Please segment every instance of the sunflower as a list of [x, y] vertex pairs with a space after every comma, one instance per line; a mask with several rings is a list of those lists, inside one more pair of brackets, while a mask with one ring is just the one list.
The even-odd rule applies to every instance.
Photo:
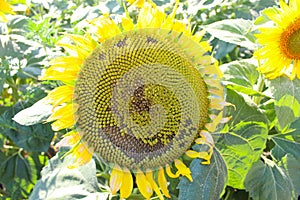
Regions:
[[[110, 189], [113, 196], [120, 190], [120, 198], [129, 198], [133, 188], [133, 174], [135, 178], [135, 182], [141, 194], [148, 199], [155, 193], [159, 198], [170, 197], [167, 178], [176, 178], [183, 176], [192, 181], [191, 171], [184, 163], [183, 157], [184, 153], [191, 158], [201, 158], [203, 164], [209, 164], [214, 144], [210, 133], [215, 132], [219, 124], [227, 120], [223, 118], [224, 98], [224, 92], [220, 80], [222, 75], [215, 61], [208, 53], [210, 47], [207, 42], [201, 40], [204, 32], [193, 33], [190, 23], [174, 19], [178, 2], [168, 16], [152, 2], [144, 2], [139, 10], [136, 24], [129, 16], [127, 10], [124, 16], [114, 16], [118, 24], [108, 15], [104, 15], [89, 22], [91, 27], [85, 35], [66, 35], [70, 42], [61, 42], [56, 45], [65, 48], [67, 55], [53, 59], [50, 63], [50, 67], [45, 70], [41, 79], [61, 81], [62, 85], [49, 92], [47, 99], [53, 106], [53, 114], [46, 120], [52, 122], [52, 128], [55, 132], [66, 128], [70, 130], [59, 143], [72, 145], [70, 152], [76, 159], [71, 168], [84, 164], [90, 161], [94, 152], [111, 168], [110, 181]], [[206, 145], [207, 151], [200, 152], [190, 149], [194, 143]]]
[[268, 18], [272, 20], [276, 26], [264, 28], [260, 28], [260, 34], [257, 34], [258, 41], [263, 47], [256, 51], [254, 55], [258, 60], [262, 59], [266, 61], [259, 67], [258, 70], [265, 74], [267, 78], [273, 79], [282, 75], [285, 74], [293, 80], [297, 75], [297, 78], [300, 78], [300, 14], [300, 1], [296, 0], [290, 0], [289, 6], [282, 0], [280, 2], [280, 12], [272, 12], [266, 13]]
[[5, 0], [0, 0], [0, 22], [3, 21], [1, 22], [6, 22], [7, 20], [6, 16], [4, 15], [8, 13], [10, 14], [14, 14], [13, 10], [10, 4]]

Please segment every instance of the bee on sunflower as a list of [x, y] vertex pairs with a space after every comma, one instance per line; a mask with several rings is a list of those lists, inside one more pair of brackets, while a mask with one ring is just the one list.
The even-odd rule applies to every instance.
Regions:
[[1, 21], [3, 22], [7, 22], [7, 18], [6, 18], [5, 14], [16, 14], [13, 11], [13, 9], [10, 3], [5, 0], [0, 0], [0, 23]]
[[[73, 43], [58, 43], [57, 45], [66, 49], [67, 55], [53, 59], [50, 63], [50, 67], [44, 71], [41, 80], [53, 80], [60, 81], [62, 85], [49, 92], [47, 99], [53, 106], [53, 114], [46, 120], [52, 122], [52, 127], [55, 132], [66, 128], [71, 130], [64, 137], [60, 143], [67, 143], [73, 146], [69, 152], [77, 159], [71, 168], [82, 165], [90, 161], [94, 153], [102, 159], [107, 165], [111, 166], [110, 183], [110, 189], [113, 196], [120, 190], [120, 198], [128, 198], [133, 190], [133, 174], [135, 178], [135, 182], [141, 194], [147, 199], [151, 198], [154, 191], [159, 198], [170, 197], [166, 175], [171, 178], [177, 178], [182, 175], [193, 182], [191, 170], [184, 164], [183, 159], [184, 154], [192, 158], [201, 158], [204, 164], [209, 164], [213, 149], [214, 143], [210, 134], [216, 131], [218, 125], [227, 119], [223, 118], [224, 98], [224, 90], [220, 81], [222, 75], [215, 61], [208, 53], [210, 47], [208, 43], [201, 40], [204, 32], [193, 33], [190, 23], [183, 22], [175, 19], [178, 2], [176, 3], [172, 12], [168, 15], [152, 2], [143, 2], [139, 9], [136, 23], [129, 17], [128, 10], [117, 24], [109, 15], [104, 15], [91, 21], [92, 30], [84, 35], [66, 35]], [[194, 143], [207, 145], [209, 150], [201, 152], [190, 149]]]
[[266, 77], [272, 79], [280, 76], [284, 74], [288, 76], [293, 80], [295, 77], [300, 78], [300, 10], [300, 0], [290, 0], [288, 5], [282, 0], [280, 0], [280, 7], [281, 9], [276, 12], [266, 12], [267, 17], [275, 23], [272, 27], [268, 27], [260, 28], [260, 33], [256, 35], [258, 42], [263, 46], [254, 53], [254, 57], [260, 60], [264, 60], [265, 61], [262, 66], [259, 67], [258, 70], [266, 75]]

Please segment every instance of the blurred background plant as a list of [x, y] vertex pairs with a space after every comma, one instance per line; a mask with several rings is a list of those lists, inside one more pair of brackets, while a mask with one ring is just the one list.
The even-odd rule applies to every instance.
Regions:
[[[227, 90], [227, 101], [234, 105], [227, 110], [227, 114], [232, 116], [231, 121], [225, 125], [221, 132], [213, 135], [220, 155], [215, 155], [215, 165], [210, 165], [212, 173], [208, 174], [208, 168], [193, 168], [192, 173], [199, 173], [199, 178], [190, 184], [183, 179], [178, 182], [170, 182], [171, 199], [195, 199], [200, 192], [207, 194], [213, 193], [216, 186], [225, 188], [220, 198], [225, 200], [242, 199], [297, 199], [300, 192], [300, 93], [300, 81], [282, 77], [272, 80], [268, 80], [256, 70], [258, 62], [252, 58], [253, 53], [258, 47], [254, 34], [258, 32], [256, 28], [270, 21], [265, 13], [277, 10], [278, 0], [190, 0], [181, 2], [177, 14], [178, 19], [190, 19], [196, 31], [203, 29], [207, 32], [205, 36], [213, 48], [213, 55], [219, 62], [224, 75], [224, 84]], [[11, 0], [15, 14], [6, 14], [8, 22], [0, 22], [0, 197], [15, 199], [38, 199], [40, 192], [45, 192], [47, 198], [57, 198], [61, 197], [78, 198], [86, 197], [103, 199], [110, 198], [107, 169], [98, 158], [88, 165], [74, 169], [72, 173], [65, 168], [71, 158], [59, 159], [64, 149], [61, 149], [56, 157], [57, 150], [54, 146], [63, 132], [53, 132], [50, 125], [44, 122], [51, 112], [48, 106], [41, 103], [47, 92], [61, 83], [53, 81], [41, 82], [38, 78], [50, 59], [62, 54], [64, 50], [54, 45], [67, 33], [84, 34], [88, 24], [86, 20], [90, 20], [108, 12], [118, 14], [124, 14], [123, 1], [79, 0], [46, 0]], [[199, 187], [199, 184], [206, 184], [205, 179], [211, 179], [222, 170], [226, 168], [227, 172], [222, 174], [228, 181], [222, 185], [207, 182], [206, 187]], [[156, 0], [156, 4], [163, 7], [166, 13], [170, 11], [175, 2]], [[132, 6], [128, 9], [130, 15], [136, 16], [136, 9]], [[135, 190], [131, 198], [141, 199], [140, 194]], [[218, 166], [217, 159], [225, 160], [226, 166]], [[214, 199], [211, 195], [204, 195], [201, 199]]]

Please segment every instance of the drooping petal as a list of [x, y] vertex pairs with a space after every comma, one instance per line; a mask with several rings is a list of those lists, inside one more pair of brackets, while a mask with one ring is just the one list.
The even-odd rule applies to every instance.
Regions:
[[74, 87], [72, 86], [65, 85], [56, 88], [50, 92], [46, 98], [46, 100], [53, 104], [53, 109], [62, 104], [62, 103], [71, 102], [73, 97]]
[[60, 147], [73, 145], [77, 144], [80, 140], [81, 139], [81, 135], [76, 131], [73, 130], [69, 132], [64, 135], [62, 140], [61, 140], [54, 146], [59, 148]]
[[73, 147], [70, 151], [72, 155], [76, 158], [75, 163], [67, 167], [71, 168], [75, 168], [79, 166], [81, 166], [91, 161], [93, 153], [93, 149], [88, 147], [87, 143], [80, 141], [78, 144]]
[[178, 173], [176, 173], [174, 174], [171, 170], [170, 166], [167, 164], [166, 167], [166, 171], [167, 175], [171, 178], [177, 178], [181, 175]]
[[123, 182], [123, 174], [124, 174], [122, 170], [119, 166], [115, 165], [111, 173], [110, 180], [110, 189], [112, 194], [115, 195], [120, 189]]
[[56, 120], [55, 122], [51, 124], [53, 130], [57, 131], [62, 129], [65, 128], [71, 127], [75, 124], [74, 109], [76, 109], [73, 104], [66, 104], [58, 108], [53, 113], [47, 120], [48, 122]]
[[136, 182], [139, 189], [139, 190], [143, 196], [147, 199], [150, 199], [151, 195], [152, 197], [153, 191], [151, 185], [148, 181], [146, 177], [142, 171], [140, 170], [139, 169], [136, 173]]
[[181, 160], [175, 159], [174, 164], [175, 162], [175, 165], [178, 170], [178, 172], [176, 172], [186, 177], [192, 182], [193, 180], [192, 178], [190, 169], [187, 167], [186, 166]]
[[158, 196], [160, 200], [163, 200], [164, 199], [162, 194], [159, 189], [156, 183], [153, 178], [153, 175], [151, 170], [147, 170], [146, 173], [146, 177], [148, 181], [151, 185], [151, 186], [155, 192]]
[[126, 167], [123, 171], [122, 186], [121, 184], [120, 192], [120, 196], [121, 200], [123, 198], [128, 198], [132, 192], [133, 186], [133, 180], [131, 172], [130, 172]]
[[167, 180], [165, 176], [164, 169], [161, 167], [160, 166], [158, 173], [158, 183], [164, 195], [165, 196], [169, 198], [171, 198], [170, 194], [169, 193]]

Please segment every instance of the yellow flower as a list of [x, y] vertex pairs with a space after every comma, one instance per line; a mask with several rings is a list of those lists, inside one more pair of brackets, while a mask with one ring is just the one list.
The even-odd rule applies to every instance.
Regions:
[[296, 76], [300, 79], [300, 10], [300, 0], [290, 0], [289, 6], [282, 0], [280, 2], [281, 12], [273, 12], [266, 15], [270, 18], [276, 25], [272, 27], [264, 28], [260, 28], [260, 34], [257, 34], [258, 41], [263, 47], [256, 51], [254, 55], [257, 59], [266, 61], [259, 67], [258, 70], [265, 74], [267, 78], [273, 79], [280, 76], [284, 74], [290, 77], [290, 79], [294, 79]]
[[[52, 128], [56, 131], [67, 128], [72, 130], [63, 138], [59, 145], [68, 143], [74, 147], [69, 151], [76, 157], [76, 161], [71, 167], [75, 167], [88, 162], [92, 157], [93, 152], [102, 158], [112, 169], [110, 179], [110, 192], [115, 196], [120, 190], [120, 198], [128, 198], [133, 190], [133, 173], [140, 193], [147, 199], [151, 198], [155, 193], [159, 199], [170, 197], [167, 178], [177, 178], [182, 175], [192, 182], [193, 178], [190, 170], [185, 164], [181, 155], [185, 154], [191, 158], [199, 158], [203, 160], [202, 164], [209, 164], [214, 144], [210, 133], [215, 132], [219, 124], [229, 119], [223, 118], [224, 98], [224, 92], [220, 80], [222, 75], [214, 60], [208, 53], [210, 49], [208, 43], [201, 41], [204, 32], [193, 33], [190, 24], [175, 19], [177, 3], [172, 13], [167, 15], [153, 3], [145, 2], [139, 11], [136, 25], [126, 12], [118, 23], [111, 19], [109, 15], [104, 15], [91, 21], [91, 31], [84, 36], [76, 35], [66, 35], [73, 43], [58, 43], [69, 55], [56, 58], [50, 62], [51, 66], [43, 73], [42, 80], [57, 80], [65, 84], [50, 92], [47, 97], [48, 101], [53, 105], [53, 113], [47, 121], [53, 121]], [[198, 152], [190, 149], [194, 143], [208, 145], [208, 151]]]
[[6, 22], [7, 20], [7, 19], [5, 15], [5, 14], [9, 13], [7, 14], [16, 14], [13, 11], [13, 10], [10, 4], [5, 0], [0, 0], [0, 23], [1, 21]]

